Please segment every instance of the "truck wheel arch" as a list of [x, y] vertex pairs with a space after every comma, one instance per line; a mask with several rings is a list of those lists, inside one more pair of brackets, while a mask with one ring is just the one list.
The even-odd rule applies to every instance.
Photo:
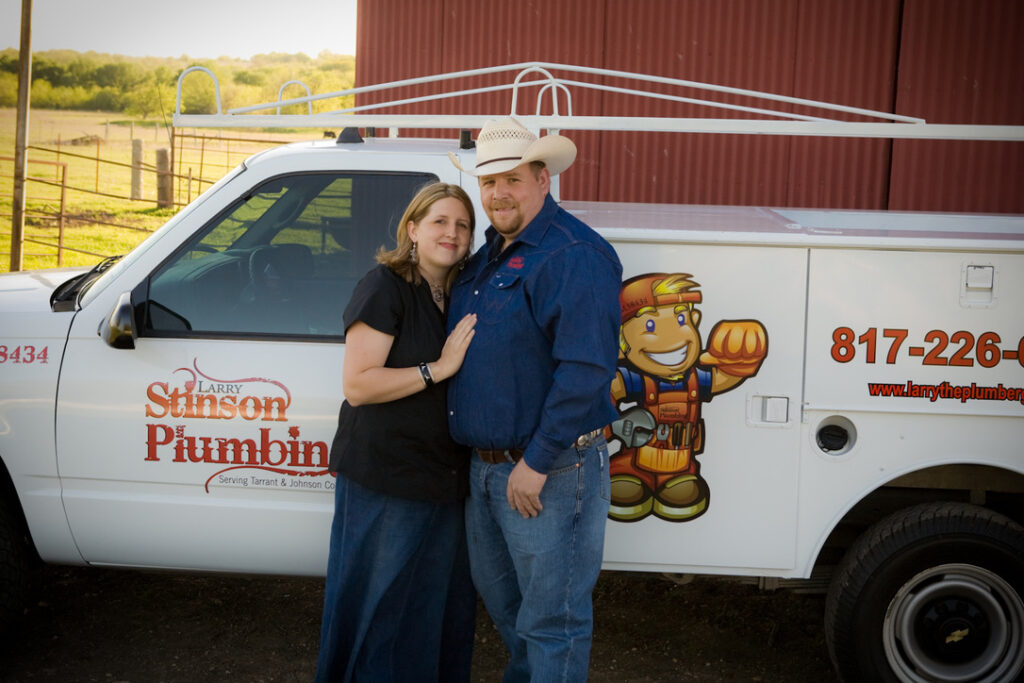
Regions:
[[945, 680], [1009, 681], [1024, 668], [1024, 527], [1001, 514], [969, 503], [941, 502], [920, 504], [896, 512], [877, 522], [851, 546], [833, 577], [826, 601], [826, 638], [834, 665], [845, 680], [875, 680], [898, 681], [931, 680], [928, 676], [941, 672]]
[[15, 488], [4, 463], [0, 459], [0, 635], [11, 628], [20, 617], [31, 593], [34, 574], [34, 566], [39, 562]]

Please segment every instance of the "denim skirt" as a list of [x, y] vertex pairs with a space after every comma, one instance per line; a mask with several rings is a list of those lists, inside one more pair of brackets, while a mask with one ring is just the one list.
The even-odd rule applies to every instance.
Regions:
[[335, 498], [316, 681], [424, 682], [469, 680], [476, 605], [476, 595], [470, 579], [465, 535], [463, 502], [439, 503], [409, 500], [374, 492], [338, 474]]

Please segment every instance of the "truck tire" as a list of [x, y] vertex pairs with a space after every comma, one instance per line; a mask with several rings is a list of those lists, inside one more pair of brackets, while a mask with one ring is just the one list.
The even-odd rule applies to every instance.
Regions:
[[6, 634], [22, 616], [30, 592], [31, 584], [33, 557], [20, 517], [11, 507], [9, 502], [0, 497], [0, 634]]
[[876, 523], [851, 546], [834, 576], [827, 596], [825, 617], [826, 637], [833, 664], [843, 681], [937, 681], [1008, 682], [1017, 680], [1024, 668], [1024, 528], [1004, 516], [982, 507], [958, 503], [929, 503], [902, 510]]

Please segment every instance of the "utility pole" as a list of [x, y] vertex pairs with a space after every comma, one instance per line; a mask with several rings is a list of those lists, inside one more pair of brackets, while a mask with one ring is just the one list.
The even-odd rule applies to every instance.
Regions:
[[19, 61], [19, 77], [15, 153], [10, 264], [10, 272], [21, 271], [22, 262], [25, 210], [25, 181], [27, 173], [27, 155], [28, 119], [31, 84], [31, 28], [32, 0], [22, 0], [21, 31]]

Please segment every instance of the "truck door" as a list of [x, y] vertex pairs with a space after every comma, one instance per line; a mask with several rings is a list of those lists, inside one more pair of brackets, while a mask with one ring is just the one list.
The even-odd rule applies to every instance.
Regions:
[[124, 273], [113, 294], [130, 291], [136, 338], [133, 348], [112, 348], [96, 333], [113, 308], [110, 296], [100, 295], [77, 314], [64, 356], [56, 419], [57, 448], [64, 503], [77, 546], [89, 563], [315, 575], [325, 571], [334, 479], [326, 470], [340, 402], [343, 347], [342, 313], [356, 281], [373, 266], [376, 249], [394, 241], [394, 229], [414, 191], [435, 177], [429, 174], [319, 172], [278, 176], [258, 183], [193, 230], [176, 225], [182, 236], [160, 261]]
[[800, 413], [807, 263], [807, 249], [781, 246], [747, 246], [740, 244], [684, 243], [667, 239], [661, 242], [626, 242], [615, 244], [624, 266], [619, 370], [611, 392], [621, 418], [611, 427], [611, 519], [608, 526], [605, 561], [608, 567], [712, 573], [783, 573], [794, 568]]

